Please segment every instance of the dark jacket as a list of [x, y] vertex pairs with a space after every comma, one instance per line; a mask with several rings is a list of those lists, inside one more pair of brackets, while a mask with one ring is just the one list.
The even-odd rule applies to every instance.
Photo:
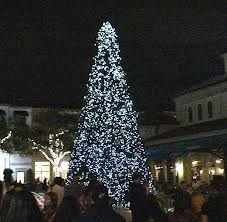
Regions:
[[129, 193], [130, 209], [132, 210], [140, 208], [144, 208], [144, 206], [146, 203], [147, 194], [146, 193], [146, 188], [143, 184], [139, 183], [134, 183], [134, 182], [130, 184], [129, 189]]
[[124, 218], [115, 212], [112, 207], [108, 206], [102, 206], [94, 205], [94, 206], [90, 208], [86, 214], [80, 216], [80, 218], [74, 222], [126, 222]]

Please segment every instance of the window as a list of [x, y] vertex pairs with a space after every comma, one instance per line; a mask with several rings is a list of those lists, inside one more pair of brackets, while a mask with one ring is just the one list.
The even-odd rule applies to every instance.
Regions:
[[192, 107], [189, 107], [188, 110], [188, 120], [190, 123], [194, 120], [193, 119]]
[[35, 162], [35, 179], [39, 178], [41, 180], [39, 181], [43, 181], [46, 177], [49, 181], [50, 175], [50, 162]]
[[213, 116], [213, 106], [211, 101], [209, 101], [207, 105], [208, 111], [208, 118], [212, 118]]
[[200, 104], [198, 104], [198, 120], [202, 120], [203, 119], [202, 114], [202, 105]]
[[23, 172], [17, 172], [16, 174], [16, 178], [18, 183], [24, 183], [25, 175], [25, 173]]
[[20, 125], [26, 125], [26, 119], [29, 115], [27, 111], [14, 111], [14, 123]]

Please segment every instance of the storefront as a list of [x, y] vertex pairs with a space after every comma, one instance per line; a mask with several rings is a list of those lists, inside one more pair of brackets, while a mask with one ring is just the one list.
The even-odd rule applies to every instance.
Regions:
[[224, 157], [227, 152], [227, 134], [220, 134], [218, 135], [213, 135], [196, 138], [186, 139], [177, 140], [165, 143], [163, 140], [159, 143], [156, 141], [151, 144], [146, 146], [146, 154], [148, 159], [148, 163], [152, 170], [153, 176], [155, 181], [160, 182], [164, 181], [165, 182], [179, 183], [184, 180], [186, 183], [190, 183], [195, 179], [209, 184], [212, 180], [220, 180], [224, 179], [227, 173], [225, 169], [227, 159]]

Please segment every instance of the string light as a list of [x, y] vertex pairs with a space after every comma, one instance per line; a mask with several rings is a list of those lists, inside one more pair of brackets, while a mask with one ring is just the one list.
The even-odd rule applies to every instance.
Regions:
[[9, 139], [10, 139], [12, 135], [12, 131], [10, 131], [7, 136], [2, 139], [1, 139], [0, 143], [0, 147], [3, 143], [4, 145], [4, 141], [5, 142]]
[[45, 158], [52, 164], [55, 172], [55, 176], [60, 176], [60, 163], [63, 158], [67, 155], [70, 154], [70, 151], [64, 151], [64, 145], [63, 141], [59, 139], [59, 136], [63, 135], [68, 132], [70, 132], [67, 130], [65, 130], [61, 132], [56, 134], [49, 134], [49, 146], [44, 146], [36, 142], [32, 139], [28, 139], [33, 145], [32, 149], [35, 149], [42, 153]]
[[90, 173], [95, 173], [99, 179], [108, 187], [110, 195], [117, 206], [121, 207], [128, 205], [125, 201], [125, 195], [134, 172], [141, 172], [144, 181], [148, 182], [151, 190], [152, 188], [152, 178], [149, 170], [146, 164], [146, 159], [144, 149], [138, 131], [137, 114], [133, 109], [133, 104], [130, 98], [124, 71], [120, 63], [121, 62], [119, 46], [117, 42], [117, 36], [114, 29], [109, 22], [105, 22], [98, 33], [97, 44], [98, 54], [94, 57], [94, 61], [87, 85], [87, 94], [84, 98], [85, 104], [81, 111], [77, 134], [76, 135], [68, 173], [67, 183], [71, 182], [73, 174], [81, 171], [82, 168]]

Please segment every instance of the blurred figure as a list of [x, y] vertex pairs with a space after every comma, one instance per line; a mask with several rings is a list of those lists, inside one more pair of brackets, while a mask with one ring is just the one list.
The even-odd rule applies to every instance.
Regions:
[[59, 206], [64, 196], [64, 189], [63, 184], [64, 180], [60, 177], [55, 177], [53, 184], [48, 188], [48, 192], [55, 192], [57, 194], [58, 200], [58, 206]]
[[18, 191], [20, 192], [15, 192], [14, 196], [10, 202], [10, 206], [6, 214], [4, 215], [1, 214], [0, 218], [1, 218], [0, 222], [44, 222], [44, 219], [42, 214], [33, 195], [30, 192], [26, 191]]
[[138, 173], [134, 173], [132, 177], [133, 182], [129, 185], [129, 194], [130, 208], [132, 212], [132, 222], [142, 222], [146, 221], [147, 215], [146, 209], [147, 191], [146, 187], [141, 183], [141, 175]]
[[44, 178], [42, 186], [42, 190], [47, 191], [48, 187], [47, 182], [47, 178]]
[[86, 206], [85, 191], [84, 187], [76, 183], [75, 179], [74, 177], [74, 182], [75, 184], [71, 186], [70, 187], [65, 194], [65, 195], [57, 211], [55, 218], [55, 222], [59, 222], [63, 221], [66, 222], [77, 221], [77, 218], [87, 210]]
[[37, 191], [37, 193], [41, 191], [42, 189], [42, 184], [39, 177], [37, 178], [36, 179], [34, 183], [34, 189], [36, 193]]
[[209, 222], [216, 222], [218, 218], [218, 222], [226, 222], [226, 219], [224, 211], [224, 201], [223, 194], [217, 194], [219, 195], [210, 196], [207, 202], [205, 203], [204, 204], [202, 208], [202, 213], [206, 215], [208, 215]]
[[77, 222], [125, 222], [124, 218], [115, 212], [109, 203], [108, 189], [104, 186], [101, 184], [99, 184], [101, 185], [96, 187], [96, 191], [97, 192], [93, 193], [92, 198], [94, 203], [91, 207], [85, 214], [81, 215]]
[[97, 183], [98, 182], [97, 177], [94, 173], [90, 173], [88, 177], [89, 181], [89, 183], [87, 187], [87, 191], [88, 193], [92, 191]]
[[56, 199], [58, 198], [56, 193], [52, 192], [49, 192], [45, 194], [44, 199], [44, 207], [43, 212], [45, 221], [48, 222], [52, 222], [54, 218], [56, 213], [58, 200]]
[[185, 187], [185, 183], [182, 181], [180, 185], [178, 184], [176, 187], [174, 194], [174, 200], [175, 200], [174, 204], [175, 212], [181, 214], [187, 209], [191, 209], [191, 199], [190, 194], [186, 191]]
[[146, 206], [148, 214], [148, 218], [152, 217], [151, 218], [155, 221], [153, 222], [168, 222], [168, 218], [167, 215], [163, 212], [159, 204], [155, 195], [153, 194], [149, 194], [147, 199], [147, 203]]
[[98, 187], [99, 188], [100, 186], [104, 186], [102, 182], [98, 180], [96, 175], [94, 173], [90, 173], [89, 176], [89, 183], [86, 189], [86, 196], [87, 206], [90, 207], [94, 204], [94, 202], [92, 198], [92, 197], [96, 192]]
[[64, 197], [65, 196], [76, 195], [77, 197], [77, 194], [75, 193], [80, 192], [81, 189], [85, 189], [84, 188], [83, 186], [79, 184], [79, 174], [74, 174], [72, 178], [72, 181], [70, 185], [66, 186], [65, 191]]
[[7, 214], [10, 207], [11, 202], [14, 197], [15, 191], [13, 190], [9, 190], [11, 191], [6, 192], [2, 201], [2, 204], [0, 210], [0, 221], [2, 221], [2, 219], [6, 217]]
[[21, 191], [25, 191], [26, 189], [24, 185], [25, 184], [17, 183], [14, 185], [14, 191], [17, 192]]
[[3, 183], [4, 182], [0, 181], [0, 208], [1, 210], [1, 206], [3, 198]]

